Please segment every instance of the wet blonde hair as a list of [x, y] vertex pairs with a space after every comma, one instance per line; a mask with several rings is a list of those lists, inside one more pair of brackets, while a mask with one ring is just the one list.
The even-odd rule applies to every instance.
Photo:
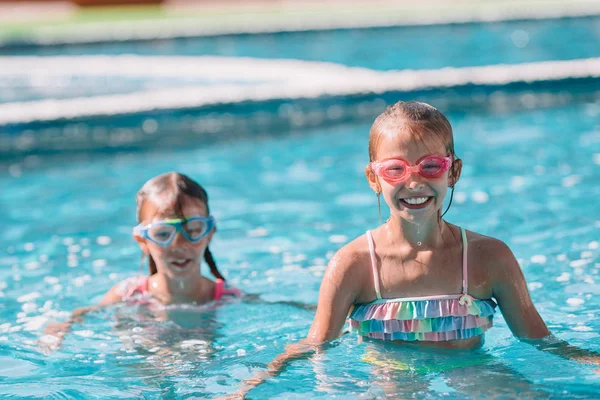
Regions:
[[428, 104], [414, 101], [404, 102], [400, 101], [386, 108], [375, 120], [370, 130], [369, 143], [369, 153], [370, 161], [376, 161], [376, 154], [381, 137], [384, 133], [401, 131], [410, 133], [411, 136], [419, 140], [424, 141], [432, 136], [438, 139], [444, 144], [449, 155], [455, 159], [453, 135], [452, 127], [446, 117], [438, 110], [434, 107]]

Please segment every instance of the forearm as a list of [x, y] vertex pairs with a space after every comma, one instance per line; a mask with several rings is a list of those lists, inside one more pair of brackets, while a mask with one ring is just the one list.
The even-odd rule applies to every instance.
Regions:
[[574, 360], [583, 363], [596, 365], [600, 365], [600, 353], [595, 351], [581, 348], [573, 345], [552, 335], [549, 335], [541, 339], [530, 340], [524, 340], [538, 349], [538, 350], [550, 353], [565, 359]]
[[80, 322], [82, 322], [84, 316], [88, 313], [96, 310], [100, 308], [100, 306], [96, 305], [93, 306], [83, 307], [77, 309], [72, 312], [70, 317], [64, 324], [68, 331], [73, 324]]
[[248, 293], [244, 295], [244, 301], [249, 303], [266, 304], [280, 304], [287, 305], [301, 309], [305, 310], [312, 311], [316, 310], [317, 306], [313, 304], [309, 304], [297, 301], [290, 301], [286, 300], [280, 301], [267, 301], [263, 299], [257, 294]]
[[79, 322], [81, 322], [84, 315], [90, 312], [96, 311], [102, 307], [102, 305], [94, 305], [92, 306], [82, 307], [77, 309], [73, 311], [69, 320], [70, 323]]
[[236, 397], [243, 398], [249, 391], [263, 383], [269, 379], [277, 376], [282, 373], [289, 364], [295, 360], [305, 358], [318, 351], [322, 348], [322, 344], [309, 342], [309, 341], [305, 339], [300, 342], [288, 345], [283, 353], [277, 356], [274, 360], [269, 363], [267, 370], [257, 372], [250, 378], [243, 381], [242, 384], [236, 393]]
[[70, 331], [72, 325], [77, 322], [81, 322], [83, 316], [89, 312], [93, 311], [99, 308], [99, 306], [90, 306], [76, 309], [71, 315], [67, 321], [63, 322], [52, 322], [47, 325], [45, 330], [45, 334], [55, 337], [56, 345], [60, 345], [64, 336]]

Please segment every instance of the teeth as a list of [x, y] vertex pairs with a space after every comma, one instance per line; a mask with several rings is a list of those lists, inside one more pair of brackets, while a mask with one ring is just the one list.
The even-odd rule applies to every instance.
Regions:
[[405, 202], [409, 204], [416, 205], [425, 203], [428, 199], [428, 197], [416, 197], [414, 198], [409, 198], [403, 199]]

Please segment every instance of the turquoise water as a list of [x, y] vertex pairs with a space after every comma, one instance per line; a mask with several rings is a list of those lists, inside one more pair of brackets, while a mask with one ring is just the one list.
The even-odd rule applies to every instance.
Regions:
[[0, 55], [79, 55], [102, 54], [179, 55], [205, 55], [242, 56], [264, 58], [292, 58], [296, 59], [333, 62], [351, 66], [365, 67], [379, 70], [416, 69], [435, 69], [449, 66], [458, 67], [573, 59], [600, 56], [600, 17], [595, 17], [536, 20], [505, 21], [501, 22], [381, 28], [280, 33], [257, 35], [235, 35], [215, 37], [184, 38], [173, 40], [130, 41], [117, 43], [111, 42], [94, 44], [33, 47], [13, 46], [0, 48]]
[[[209, 398], [233, 391], [237, 383], [268, 363], [288, 343], [305, 336], [313, 313], [275, 302], [289, 299], [315, 305], [326, 261], [343, 244], [378, 224], [376, 201], [362, 173], [367, 160], [368, 124], [349, 124], [235, 141], [149, 151], [33, 156], [1, 164], [0, 281], [0, 398]], [[448, 114], [455, 129], [457, 151], [466, 165], [447, 219], [456, 224], [506, 241], [519, 259], [538, 309], [555, 335], [581, 347], [600, 352], [600, 242], [600, 104], [580, 103], [557, 108], [501, 113]], [[514, 339], [500, 315], [479, 353], [431, 353], [357, 342], [356, 335], [346, 335], [325, 353], [294, 362], [282, 375], [251, 392], [257, 398], [377, 398], [386, 393], [393, 397], [457, 398], [489, 396], [575, 398], [600, 398], [600, 377], [591, 368], [544, 353]], [[218, 265], [231, 282], [248, 292], [261, 294], [264, 303], [231, 302], [216, 308], [171, 307], [158, 316], [142, 308], [117, 307], [91, 314], [66, 337], [62, 350], [44, 356], [36, 343], [47, 319], [65, 319], [71, 309], [96, 302], [114, 283], [139, 272], [140, 251], [129, 233], [135, 222], [135, 193], [149, 177], [174, 169], [194, 177], [207, 188], [219, 227], [212, 246]], [[363, 361], [369, 357], [407, 364], [409, 371], [392, 370]], [[423, 371], [427, 365], [441, 365], [445, 371]]]

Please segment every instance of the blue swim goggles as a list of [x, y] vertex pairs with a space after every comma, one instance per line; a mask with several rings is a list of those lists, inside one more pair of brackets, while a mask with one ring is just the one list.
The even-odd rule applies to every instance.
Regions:
[[215, 221], [213, 217], [196, 216], [186, 219], [169, 219], [156, 222], [145, 226], [141, 224], [133, 227], [133, 235], [147, 239], [160, 246], [166, 247], [170, 245], [178, 231], [191, 242], [197, 242], [206, 236], [215, 225]]

